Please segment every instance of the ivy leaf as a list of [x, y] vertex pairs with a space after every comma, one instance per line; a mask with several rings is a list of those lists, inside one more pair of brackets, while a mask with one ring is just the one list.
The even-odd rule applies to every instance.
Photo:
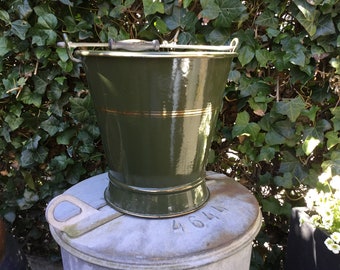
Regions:
[[73, 164], [74, 162], [72, 159], [63, 154], [58, 156], [57, 156], [52, 159], [49, 165], [49, 169], [54, 173], [58, 172], [63, 171], [68, 167], [66, 166]]
[[55, 29], [57, 25], [58, 21], [55, 15], [50, 13], [46, 13], [38, 17], [38, 23], [37, 23], [41, 28], [51, 30]]
[[67, 0], [59, 0], [61, 3], [69, 6], [73, 7], [73, 3], [71, 1]]
[[304, 52], [298, 48], [287, 52], [285, 56], [292, 64], [300, 66], [300, 67], [304, 67], [306, 59]]
[[317, 18], [319, 17], [320, 13], [315, 7], [309, 4], [304, 0], [294, 0], [294, 2], [300, 11], [296, 16], [296, 18], [305, 29], [310, 36], [313, 36], [316, 32], [316, 27], [317, 29], [316, 22]]
[[41, 7], [39, 6], [34, 8], [35, 12], [39, 15], [37, 23], [31, 28], [30, 33], [32, 36], [32, 44], [36, 44], [39, 46], [52, 45], [56, 44], [57, 34], [55, 30], [57, 27], [58, 21], [55, 15], [50, 13], [48, 13]]
[[16, 200], [17, 202], [17, 204], [20, 210], [27, 210], [31, 208], [34, 204], [35, 203], [39, 200], [39, 196], [34, 192], [30, 190], [26, 189], [25, 189], [24, 193], [24, 197]]
[[22, 1], [21, 0], [22, 4], [18, 5], [17, 8], [20, 15], [21, 20], [22, 19], [24, 18], [28, 18], [32, 12], [32, 8], [30, 6], [28, 1], [26, 0]]
[[4, 120], [5, 120], [5, 121], [9, 126], [11, 130], [12, 131], [13, 131], [19, 128], [20, 126], [24, 121], [24, 119], [20, 117], [18, 117], [13, 114], [7, 114]]
[[84, 127], [84, 128], [88, 133], [92, 135], [93, 138], [96, 138], [100, 136], [100, 131], [97, 125], [89, 124], [85, 126]]
[[34, 164], [35, 162], [34, 157], [35, 153], [31, 150], [25, 149], [27, 150], [22, 151], [21, 154], [20, 159], [20, 163], [23, 168], [28, 167]]
[[146, 17], [147, 16], [151, 14], [159, 13], [164, 14], [164, 4], [159, 0], [143, 0], [144, 13]]
[[23, 170], [21, 170], [21, 173], [28, 187], [33, 190], [36, 191], [36, 189], [33, 177], [31, 173], [27, 171]]
[[333, 118], [332, 116], [331, 120], [333, 123], [334, 131], [339, 131], [340, 129], [340, 108], [339, 106], [335, 108], [332, 110]]
[[128, 7], [123, 6], [125, 5], [117, 4], [119, 5], [115, 6], [115, 8], [110, 11], [109, 16], [115, 18], [120, 18], [121, 14], [125, 12], [127, 8]]
[[65, 48], [57, 48], [57, 50], [56, 50], [59, 57], [61, 61], [66, 62], [69, 58], [67, 51]]
[[70, 98], [71, 110], [72, 116], [76, 121], [81, 122], [86, 121], [90, 115], [89, 110], [91, 102], [89, 95], [84, 98], [82, 98], [74, 97]]
[[[335, 58], [331, 58], [331, 60], [329, 62], [331, 65], [335, 70], [336, 74], [340, 74], [340, 60], [339, 56]], [[338, 47], [340, 47], [340, 34], [338, 37]]]
[[1, 20], [8, 24], [10, 23], [10, 17], [8, 12], [4, 10], [0, 10], [0, 20]]
[[260, 50], [256, 50], [255, 55], [257, 60], [260, 65], [260, 67], [266, 67], [268, 62], [272, 60], [272, 56], [270, 52], [268, 50], [264, 49], [258, 49]]
[[37, 44], [38, 46], [51, 45], [56, 44], [57, 34], [55, 31], [56, 26], [57, 28], [58, 21], [55, 15], [54, 15], [50, 13], [44, 13], [44, 11], [39, 11], [39, 13], [42, 12], [42, 14], [38, 17], [38, 21], [36, 25], [32, 29], [32, 36], [33, 34], [32, 42], [33, 44]]
[[282, 1], [280, 0], [266, 0], [263, 2], [265, 2], [267, 6], [266, 6], [268, 9], [273, 11], [277, 14], [280, 14], [278, 13], [282, 12], [281, 7]]
[[10, 128], [6, 125], [4, 125], [0, 130], [0, 135], [4, 138], [7, 143], [11, 143], [12, 142], [10, 134], [10, 130], [7, 128]]
[[11, 32], [21, 39], [21, 40], [25, 40], [26, 39], [26, 35], [28, 31], [31, 27], [29, 23], [27, 21], [23, 20], [17, 20], [11, 23]]
[[15, 115], [15, 116], [20, 117], [22, 112], [23, 105], [19, 103], [20, 104], [14, 104], [10, 106], [10, 110], [9, 111]]
[[275, 16], [275, 13], [272, 11], [268, 9], [265, 9], [263, 13], [259, 15], [255, 22], [258, 26], [259, 25], [267, 27], [274, 29], [277, 29], [278, 25], [278, 20]]
[[39, 60], [46, 60], [50, 55], [52, 51], [50, 48], [41, 47], [37, 47], [34, 51], [36, 56]]
[[21, 92], [20, 97], [19, 95], [19, 100], [26, 104], [31, 105], [33, 105], [39, 108], [41, 105], [42, 100], [42, 96], [39, 94], [35, 92], [31, 92], [31, 91], [28, 87], [24, 87], [24, 88]]
[[70, 73], [72, 71], [73, 67], [73, 62], [71, 61], [65, 61], [67, 62], [60, 60], [59, 59], [58, 64], [62, 69], [65, 72]]
[[261, 199], [262, 208], [264, 212], [269, 212], [275, 215], [284, 215], [288, 217], [290, 216], [291, 212], [291, 204], [284, 202], [283, 205], [275, 198], [273, 197], [267, 197], [269, 198], [265, 198]]
[[285, 53], [283, 57], [284, 57], [284, 60], [298, 66], [303, 67], [305, 66], [306, 58], [305, 54], [304, 54], [306, 49], [301, 43], [301, 41], [297, 38], [286, 37], [281, 41], [282, 45], [282, 48]]
[[41, 141], [41, 136], [37, 135], [35, 135], [27, 141], [25, 145], [25, 149], [31, 150], [34, 151], [34, 150], [38, 149], [39, 143], [40, 139]]
[[215, 0], [200, 0], [200, 3], [202, 7], [202, 11], [199, 13], [199, 17], [203, 18], [206, 21], [212, 20], [218, 17], [219, 13], [220, 13], [220, 9]]
[[261, 200], [263, 212], [269, 212], [273, 214], [279, 215], [281, 212], [281, 206], [278, 200], [273, 197], [268, 197], [270, 198], [265, 198]]
[[[251, 97], [248, 101], [249, 105], [255, 114], [260, 116], [264, 116], [265, 113], [267, 109], [267, 102], [257, 101], [257, 98]], [[270, 98], [267, 98], [269, 104]]]
[[308, 109], [303, 110], [301, 114], [309, 118], [310, 121], [314, 122], [316, 117], [317, 112], [321, 109], [319, 108], [321, 107], [313, 105], [307, 110]]
[[[183, 19], [182, 28], [188, 31], [195, 31], [195, 26], [198, 21], [198, 19], [195, 13], [194, 12], [188, 11], [185, 15]], [[185, 32], [180, 33], [183, 34], [187, 32]], [[187, 44], [186, 42], [185, 44]], [[192, 41], [192, 38], [191, 39]]]
[[59, 130], [59, 121], [56, 117], [52, 116], [51, 115], [48, 119], [42, 122], [41, 123], [40, 127], [47, 132], [50, 136], [54, 136]]
[[305, 107], [305, 103], [300, 96], [297, 97], [288, 101], [281, 101], [275, 105], [278, 107], [276, 111], [284, 115], [287, 115], [291, 122], [295, 122], [296, 120], [300, 115], [302, 111]]
[[327, 139], [327, 148], [328, 150], [332, 148], [338, 144], [340, 143], [339, 133], [334, 130], [331, 131], [327, 132], [325, 135], [325, 136]]
[[255, 54], [255, 52], [253, 48], [247, 45], [246, 45], [242, 47], [241, 47], [238, 53], [240, 53], [239, 54], [238, 58], [242, 66], [244, 66], [250, 62], [254, 58]]
[[323, 171], [325, 171], [329, 168], [331, 168], [332, 173], [333, 177], [335, 175], [340, 175], [340, 152], [338, 151], [332, 151], [331, 153], [330, 160], [327, 160], [322, 163], [321, 166], [323, 169]]
[[274, 179], [274, 183], [278, 186], [280, 186], [288, 189], [293, 187], [293, 183], [292, 179], [293, 177], [291, 173], [289, 172], [287, 172], [282, 175], [284, 176], [275, 176]]
[[285, 137], [280, 134], [276, 131], [275, 130], [271, 130], [267, 132], [265, 138], [266, 143], [271, 146], [272, 145], [279, 145], [284, 143], [286, 139]]
[[[172, 15], [170, 16], [165, 17], [164, 21], [166, 24], [169, 30], [173, 30], [179, 27], [182, 29], [188, 28], [187, 23], [188, 25], [188, 23], [192, 25], [193, 24], [189, 22], [192, 21], [193, 21], [192, 15], [194, 14], [190, 12], [188, 12], [184, 9], [176, 7], [174, 7], [173, 10]], [[197, 21], [196, 17], [195, 19], [194, 17], [195, 22]]]
[[249, 114], [245, 111], [238, 113], [232, 132], [232, 136], [235, 137], [243, 135], [253, 137], [257, 137], [255, 136], [259, 133], [260, 129], [259, 125], [256, 123], [249, 123], [249, 118], [250, 120]]
[[0, 55], [3, 56], [9, 52], [11, 51], [11, 50], [8, 39], [6, 37], [0, 36]]
[[35, 161], [39, 163], [40, 164], [44, 163], [47, 157], [49, 152], [47, 148], [42, 146], [41, 145], [35, 153]]
[[237, 0], [227, 0], [229, 1], [221, 0], [215, 0], [220, 10], [219, 16], [216, 18], [216, 22], [215, 23], [216, 27], [226, 28], [230, 28], [233, 22], [241, 18], [242, 13], [246, 10], [246, 8], [242, 3], [241, 1]]
[[169, 30], [166, 24], [163, 20], [159, 19], [157, 19], [154, 23], [154, 27], [160, 32], [158, 33], [164, 34], [168, 32]]
[[307, 1], [303, 0], [293, 0], [293, 1], [303, 15], [304, 17], [308, 18], [313, 16], [314, 15], [315, 17], [315, 10], [316, 10], [315, 6], [309, 4]]
[[296, 18], [305, 29], [310, 36], [312, 36], [316, 33], [316, 29], [317, 29], [316, 25], [314, 21], [314, 17], [310, 17], [308, 18], [304, 17], [302, 13], [300, 12], [299, 12], [296, 17]]
[[269, 162], [270, 161], [274, 158], [276, 153], [276, 149], [273, 147], [269, 146], [265, 145], [267, 146], [261, 147], [260, 153], [257, 160], [260, 161], [265, 161]]
[[324, 139], [324, 132], [331, 129], [331, 125], [327, 120], [323, 119], [322, 119], [318, 121], [317, 121], [315, 126], [309, 127], [307, 127], [304, 131], [304, 138], [311, 137], [312, 137], [320, 141], [323, 141]]
[[289, 146], [294, 146], [296, 143], [297, 138], [296, 137], [296, 130], [294, 125], [287, 119], [287, 120], [278, 121], [273, 123], [266, 123], [269, 124], [269, 128], [265, 138], [267, 144], [272, 145], [285, 144]]
[[249, 123], [250, 118], [249, 114], [245, 111], [238, 113], [237, 116], [234, 127], [233, 126], [232, 136], [235, 137], [243, 134], [244, 129], [246, 128]]
[[295, 178], [299, 180], [299, 181], [303, 181], [304, 178], [308, 175], [305, 170], [304, 167], [298, 159], [289, 152], [287, 151], [283, 151], [281, 155], [282, 155], [282, 161], [280, 167], [279, 172], [284, 173], [291, 173], [294, 179]]
[[73, 185], [79, 182], [81, 178], [82, 175], [86, 173], [86, 171], [82, 164], [78, 163], [73, 166], [67, 171], [66, 180], [69, 183]]
[[254, 39], [255, 33], [252, 29], [248, 29], [246, 30], [241, 30], [238, 32], [238, 36], [242, 44], [245, 44], [253, 48], [255, 48], [259, 45], [258, 44], [255, 38]]
[[210, 42], [210, 44], [214, 45], [218, 45], [225, 44], [228, 40], [229, 36], [225, 31], [221, 31], [218, 29], [213, 29], [208, 35], [206, 39]]
[[16, 217], [16, 215], [14, 211], [8, 211], [10, 212], [6, 212], [3, 216], [6, 220], [7, 221], [10, 223], [13, 223], [15, 221]]
[[335, 27], [331, 16], [322, 16], [319, 20], [317, 25], [317, 29], [315, 34], [313, 37], [313, 39], [315, 39], [321, 36], [325, 36], [330, 35], [336, 33]]
[[[69, 96], [67, 93], [66, 95], [62, 95], [53, 102], [49, 109], [51, 110], [49, 111], [56, 115], [60, 117], [62, 117], [63, 113], [63, 107], [67, 104], [69, 103]], [[58, 96], [59, 94], [59, 92], [53, 92], [48, 96], [53, 98]], [[56, 91], [58, 91], [57, 89]]]
[[58, 135], [56, 139], [58, 144], [65, 145], [69, 145], [71, 141], [74, 137], [76, 133], [76, 129], [71, 129], [73, 128], [69, 129], [68, 129]]
[[183, 6], [184, 8], [188, 8], [192, 2], [194, 0], [183, 0]]
[[302, 149], [307, 156], [311, 154], [314, 150], [321, 142], [320, 140], [314, 137], [310, 136], [308, 136], [304, 141], [302, 145]]
[[59, 100], [61, 96], [63, 91], [63, 87], [60, 85], [55, 81], [53, 81], [50, 86], [49, 90], [47, 92], [47, 96], [50, 101], [55, 102]]
[[40, 77], [36, 75], [33, 77], [34, 85], [34, 91], [39, 94], [44, 94], [49, 83], [47, 83], [49, 82]]

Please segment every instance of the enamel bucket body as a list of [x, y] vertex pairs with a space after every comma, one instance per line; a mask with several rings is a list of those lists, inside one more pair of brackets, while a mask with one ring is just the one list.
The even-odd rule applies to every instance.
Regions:
[[232, 59], [237, 54], [233, 52], [190, 51], [172, 52], [140, 52], [79, 50], [76, 55], [81, 56], [95, 108], [108, 165], [110, 182], [105, 192], [105, 197], [109, 205], [122, 212], [134, 215], [153, 218], [175, 216], [189, 213], [203, 206], [210, 195], [205, 182], [205, 168], [215, 126], [222, 102], [227, 77], [230, 69]]

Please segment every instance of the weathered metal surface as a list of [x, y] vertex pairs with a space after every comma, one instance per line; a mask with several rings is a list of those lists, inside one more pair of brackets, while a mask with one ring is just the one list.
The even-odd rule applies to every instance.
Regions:
[[[233, 180], [221, 175], [214, 174], [207, 177], [207, 182], [211, 195], [210, 199], [205, 206], [193, 213], [184, 216], [162, 219], [148, 219], [124, 215], [119, 215], [97, 227], [88, 228], [88, 231], [77, 237], [71, 237], [78, 226], [71, 222], [69, 228], [65, 227], [63, 232], [53, 227], [54, 221], [49, 218], [51, 233], [62, 249], [64, 269], [223, 269], [235, 269], [242, 270], [249, 269], [252, 242], [261, 227], [261, 215], [258, 204], [254, 196], [244, 187]], [[102, 174], [86, 180], [74, 186], [64, 193], [76, 197], [99, 212], [110, 212], [114, 215], [117, 211], [107, 205], [103, 196], [103, 192], [109, 181], [107, 174]], [[67, 205], [61, 205], [54, 209], [54, 217], [59, 220], [65, 220], [70, 219], [70, 213], [79, 214], [78, 207]], [[84, 222], [89, 222], [90, 216]], [[77, 223], [83, 223], [79, 219]]]

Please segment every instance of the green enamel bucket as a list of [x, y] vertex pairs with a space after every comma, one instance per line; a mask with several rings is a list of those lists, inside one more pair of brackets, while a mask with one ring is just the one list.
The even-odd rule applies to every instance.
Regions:
[[[237, 42], [233, 41], [235, 46], [212, 46], [164, 45], [165, 49], [156, 42], [150, 43], [133, 40], [108, 45], [109, 49], [100, 50], [96, 49], [77, 49], [74, 53], [80, 60], [85, 70], [90, 91], [94, 104], [109, 169], [108, 176], [110, 181], [105, 193], [105, 198], [109, 205], [121, 212], [142, 217], [156, 218], [178, 216], [192, 212], [203, 206], [210, 196], [205, 181], [205, 169], [216, 122], [222, 103], [226, 83], [232, 60], [238, 54], [234, 53]], [[150, 46], [158, 47], [151, 51]]]

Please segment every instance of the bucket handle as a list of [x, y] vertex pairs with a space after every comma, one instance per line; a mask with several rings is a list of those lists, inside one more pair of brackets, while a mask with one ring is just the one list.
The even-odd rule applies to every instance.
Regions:
[[[77, 198], [71, 195], [67, 194], [62, 194], [52, 199], [48, 205], [46, 211], [46, 218], [50, 225], [57, 229], [66, 233], [71, 237], [78, 237], [108, 222], [123, 215], [123, 214], [118, 212], [111, 208], [105, 211], [100, 211], [94, 208], [88, 204]], [[62, 221], [57, 219], [54, 214], [55, 214], [55, 208], [63, 202], [68, 202], [80, 208], [80, 213], [73, 216], [67, 219]]]
[[129, 51], [141, 51], [166, 49], [173, 50], [197, 50], [220, 51], [226, 51], [235, 52], [237, 48], [239, 42], [238, 38], [235, 38], [231, 41], [230, 46], [195, 45], [182, 45], [174, 43], [170, 43], [164, 42], [161, 45], [158, 40], [148, 41], [137, 39], [131, 39], [119, 41], [115, 41], [111, 38], [108, 43], [88, 43], [82, 42], [78, 43], [70, 42], [66, 34], [64, 32], [63, 37], [65, 42], [58, 42], [57, 45], [59, 47], [66, 48], [69, 58], [73, 61], [81, 64], [82, 60], [74, 57], [71, 49], [74, 48], [84, 47], [103, 48], [107, 48], [110, 50], [114, 50], [121, 49]]
[[70, 59], [71, 60], [76, 63], [81, 63], [82, 61], [83, 60], [74, 57], [72, 52], [71, 49], [73, 47], [71, 42], [69, 41], [68, 37], [65, 33], [63, 34], [64, 42], [58, 42], [57, 45], [59, 47], [66, 48], [67, 53]]

